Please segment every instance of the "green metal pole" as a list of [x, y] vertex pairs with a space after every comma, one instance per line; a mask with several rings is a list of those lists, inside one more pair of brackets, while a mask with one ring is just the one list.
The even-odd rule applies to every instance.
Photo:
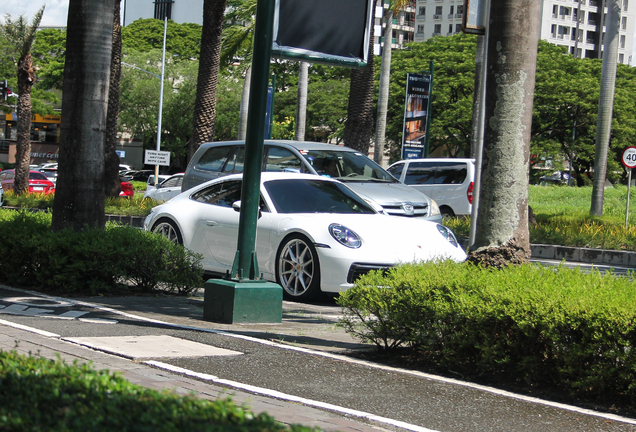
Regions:
[[258, 0], [255, 25], [252, 71], [245, 151], [245, 165], [242, 190], [238, 242], [238, 248], [231, 275], [232, 278], [253, 280], [259, 277], [255, 248], [256, 230], [258, 219], [261, 171], [262, 167], [266, 111], [270, 61], [273, 35], [273, 21], [275, 5], [275, 0]]

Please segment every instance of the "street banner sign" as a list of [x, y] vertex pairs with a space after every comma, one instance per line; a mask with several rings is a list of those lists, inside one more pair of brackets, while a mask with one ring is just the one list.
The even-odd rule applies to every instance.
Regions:
[[313, 63], [321, 63], [349, 67], [364, 67], [368, 63], [370, 38], [373, 22], [373, 0], [276, 0], [274, 14], [272, 56]]
[[170, 151], [165, 151], [145, 150], [144, 164], [151, 165], [166, 166], [170, 165]]
[[428, 75], [407, 73], [407, 78], [405, 108], [403, 131], [402, 150], [402, 158], [406, 159], [427, 157], [428, 128], [430, 116], [430, 94], [432, 87], [432, 75]]

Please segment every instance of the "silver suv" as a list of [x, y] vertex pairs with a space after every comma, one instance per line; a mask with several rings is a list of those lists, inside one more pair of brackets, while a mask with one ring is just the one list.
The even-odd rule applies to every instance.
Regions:
[[[356, 150], [338, 145], [312, 142], [265, 140], [262, 171], [306, 173], [327, 176], [337, 179], [362, 196], [370, 199], [381, 205], [387, 214], [411, 217], [420, 217], [440, 223], [442, 219], [437, 204], [427, 196], [400, 182], [375, 162]], [[207, 143], [200, 146], [187, 167], [181, 190], [185, 191], [205, 181], [230, 174], [243, 172], [245, 156], [245, 141]]]

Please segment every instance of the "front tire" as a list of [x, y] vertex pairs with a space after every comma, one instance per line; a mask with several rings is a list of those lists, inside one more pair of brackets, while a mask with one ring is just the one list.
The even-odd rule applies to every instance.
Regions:
[[284, 239], [278, 251], [276, 261], [276, 278], [278, 283], [282, 286], [284, 296], [289, 299], [300, 301], [314, 300], [321, 294], [320, 287], [320, 267], [318, 255], [314, 246], [305, 236], [294, 234]]
[[157, 221], [153, 227], [151, 231], [155, 233], [159, 234], [177, 244], [183, 245], [183, 241], [182, 236], [176, 224], [171, 220], [166, 218], [162, 218]]

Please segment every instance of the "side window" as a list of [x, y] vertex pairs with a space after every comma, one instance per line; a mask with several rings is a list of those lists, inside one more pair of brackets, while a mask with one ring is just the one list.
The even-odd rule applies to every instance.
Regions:
[[5, 179], [6, 178], [6, 174], [8, 173], [4, 172], [6, 173], [0, 173], [0, 181]]
[[434, 163], [430, 162], [410, 162], [404, 181], [404, 184], [411, 185], [434, 184], [436, 167]]
[[301, 160], [289, 150], [283, 148], [268, 146], [264, 160], [264, 166], [263, 171], [284, 172], [295, 172], [297, 173], [304, 172]]
[[466, 178], [467, 172], [467, 168], [465, 163], [447, 162], [443, 162], [439, 164], [437, 173], [436, 175], [435, 184], [462, 184]]
[[223, 171], [226, 174], [235, 173], [239, 173], [243, 172], [244, 166], [244, 160], [245, 150], [244, 146], [234, 147], [234, 150], [230, 156], [226, 165]]
[[168, 179], [161, 184], [162, 187], [176, 187], [181, 185], [182, 177], [174, 177], [169, 179]]
[[387, 171], [397, 179], [399, 180], [402, 174], [405, 164], [398, 164], [388, 168]]
[[230, 181], [219, 183], [204, 189], [192, 195], [191, 199], [208, 204], [231, 208], [233, 203], [241, 199], [241, 181], [234, 180], [236, 181]]
[[231, 154], [233, 148], [230, 146], [223, 146], [219, 147], [214, 147], [210, 148], [200, 157], [195, 166], [195, 168], [203, 171], [220, 172], [223, 168]]

